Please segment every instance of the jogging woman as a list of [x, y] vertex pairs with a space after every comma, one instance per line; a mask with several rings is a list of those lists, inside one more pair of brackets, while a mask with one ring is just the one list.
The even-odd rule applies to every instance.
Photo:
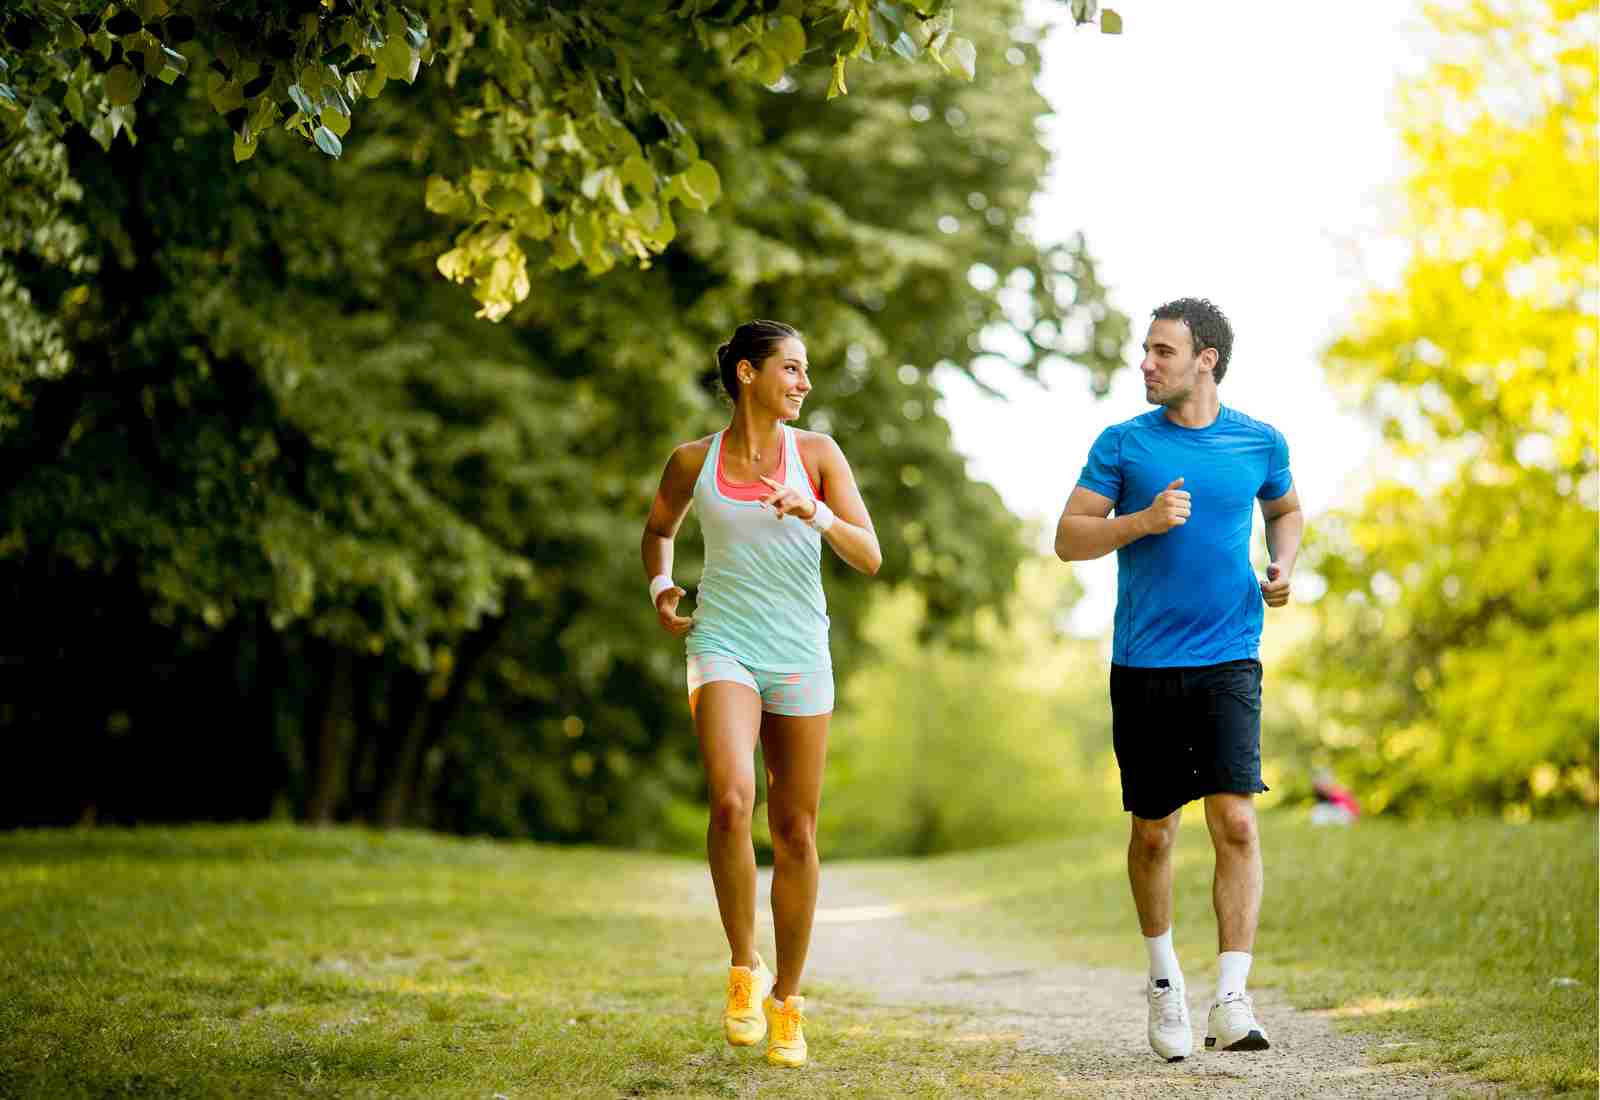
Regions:
[[[728, 1043], [753, 1046], [771, 1031], [766, 1058], [779, 1066], [800, 1066], [807, 1058], [799, 984], [809, 944], [818, 887], [815, 829], [834, 690], [821, 571], [821, 542], [862, 573], [875, 574], [882, 560], [878, 540], [845, 456], [830, 436], [790, 428], [811, 388], [805, 346], [794, 328], [771, 320], [743, 323], [716, 353], [720, 378], [735, 408], [727, 429], [676, 447], [667, 464], [642, 537], [642, 558], [660, 623], [669, 634], [686, 638], [688, 696], [709, 789], [708, 859], [731, 956], [723, 1023]], [[767, 769], [768, 814], [774, 857], [771, 897], [776, 939], [776, 976], [754, 950], [756, 869], [750, 830], [755, 792], [753, 754], [759, 737]], [[674, 536], [692, 503], [698, 510], [705, 541], [705, 562], [692, 619], [677, 614], [684, 591], [671, 580]]]

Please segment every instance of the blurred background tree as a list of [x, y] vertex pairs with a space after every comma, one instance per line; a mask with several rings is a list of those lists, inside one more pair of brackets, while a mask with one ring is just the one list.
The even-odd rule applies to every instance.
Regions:
[[837, 857], [895, 854], [931, 854], [1056, 835], [1075, 824], [1107, 820], [1121, 808], [1106, 701], [1106, 658], [1100, 641], [1073, 636], [1066, 628], [1067, 617], [1080, 592], [1070, 572], [1054, 559], [1036, 555], [1022, 565], [1016, 592], [1002, 608], [983, 608], [974, 615], [978, 645], [918, 638], [922, 612], [914, 592], [902, 592], [876, 609], [867, 630], [880, 658], [852, 678], [831, 742], [818, 844]]
[[1412, 253], [1396, 288], [1375, 291], [1327, 355], [1327, 370], [1357, 391], [1389, 441], [1366, 499], [1313, 524], [1308, 561], [1329, 586], [1298, 660], [1299, 676], [1315, 690], [1318, 718], [1312, 754], [1357, 783], [1370, 807], [1417, 814], [1493, 807], [1515, 818], [1596, 802], [1597, 654], [1597, 347], [1597, 61], [1593, 6], [1570, 0], [1477, 1], [1429, 8], [1439, 57], [1403, 95], [1402, 131], [1411, 162], [1405, 197]]
[[[337, 159], [262, 140], [244, 163], [207, 87], [190, 79], [139, 98], [136, 133], [103, 144], [90, 127], [10, 127], [0, 208], [0, 588], [9, 610], [0, 629], [0, 726], [12, 757], [0, 795], [0, 824], [219, 819], [277, 815], [651, 846], [688, 844], [682, 823], [700, 788], [683, 692], [681, 650], [653, 624], [636, 554], [638, 531], [670, 446], [719, 427], [728, 414], [701, 379], [715, 346], [739, 320], [773, 315], [802, 328], [818, 371], [804, 426], [835, 433], [851, 458], [884, 540], [885, 572], [916, 601], [918, 639], [972, 643], [980, 609], [1003, 608], [1029, 549], [1019, 523], [952, 449], [929, 372], [943, 362], [967, 370], [984, 330], [1008, 326], [1026, 336], [1024, 370], [1055, 354], [1083, 366], [1087, 401], [1119, 364], [1129, 322], [1108, 303], [1083, 243], [1041, 248], [1025, 218], [1047, 163], [1035, 129], [1038, 30], [1015, 1], [983, 0], [959, 8], [985, 79], [967, 84], [926, 65], [863, 64], [846, 97], [827, 102], [832, 66], [796, 63], [767, 88], [721, 50], [680, 49], [650, 80], [718, 172], [720, 201], [680, 211], [673, 244], [647, 268], [529, 265], [527, 293], [492, 327], [435, 268], [459, 228], [423, 207], [425, 180], [470, 175], [484, 135], [464, 129], [434, 66], [369, 103]], [[828, 585], [841, 687], [866, 662], [871, 589], [831, 563]], [[678, 570], [693, 589], [699, 538], [690, 525]], [[977, 264], [999, 275], [980, 289], [967, 274]]]

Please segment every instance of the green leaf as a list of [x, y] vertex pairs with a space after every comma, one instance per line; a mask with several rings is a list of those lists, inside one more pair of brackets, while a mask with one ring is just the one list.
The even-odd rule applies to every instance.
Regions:
[[348, 132], [351, 125], [349, 117], [328, 106], [322, 110], [319, 117], [322, 124], [337, 137], [342, 139]]
[[34, 99], [24, 119], [25, 126], [34, 133], [52, 133], [58, 136], [62, 133], [62, 125], [56, 117], [56, 106], [50, 99], [40, 96]]
[[655, 191], [657, 186], [655, 173], [643, 157], [635, 155], [627, 158], [623, 163], [620, 172], [622, 182], [633, 187], [636, 192], [642, 196], [651, 196]]
[[337, 158], [342, 157], [342, 144], [337, 136], [325, 126], [317, 126], [313, 135], [317, 147], [327, 155]]
[[766, 40], [782, 58], [786, 65], [796, 64], [803, 57], [806, 47], [806, 37], [804, 29], [799, 20], [791, 15], [784, 15], [777, 19], [774, 26], [767, 33]]
[[903, 31], [906, 14], [901, 4], [890, 2], [890, 0], [878, 0], [873, 6], [873, 13], [890, 25], [896, 32]]
[[288, 92], [289, 97], [300, 112], [308, 116], [313, 116], [317, 114], [318, 108], [305, 90], [299, 83], [289, 85]]
[[954, 65], [958, 74], [969, 82], [975, 79], [976, 71], [976, 49], [971, 41], [963, 37], [953, 37], [949, 42], [945, 55], [946, 59]]
[[525, 194], [509, 187], [499, 185], [492, 188], [484, 197], [484, 205], [497, 215], [513, 216], [527, 211], [532, 208]]
[[1103, 34], [1118, 35], [1122, 33], [1123, 25], [1122, 17], [1115, 10], [1105, 9], [1101, 11], [1100, 22], [1100, 28]]
[[353, 112], [353, 105], [343, 90], [337, 86], [330, 86], [325, 90], [323, 98], [325, 109], [331, 109], [347, 117], [351, 116]]
[[107, 98], [113, 105], [127, 105], [136, 101], [142, 88], [142, 80], [129, 66], [119, 64], [112, 67], [105, 75], [105, 87]]
[[435, 175], [428, 179], [425, 188], [425, 206], [431, 212], [448, 216], [465, 217], [471, 214], [474, 204], [468, 196], [443, 176]]
[[842, 55], [836, 55], [833, 66], [832, 75], [826, 99], [831, 99], [848, 94], [848, 90], [845, 79], [846, 73], [846, 58]]
[[909, 34], [902, 31], [894, 41], [892, 47], [895, 53], [910, 61], [914, 61], [919, 57], [921, 50]]
[[530, 206], [536, 207], [544, 202], [544, 193], [543, 184], [538, 174], [528, 169], [516, 177], [517, 186], [526, 197]]
[[618, 213], [627, 216], [632, 212], [626, 200], [623, 188], [623, 182], [615, 172], [608, 171], [605, 183], [605, 193]]
[[717, 201], [721, 193], [720, 178], [714, 166], [705, 160], [698, 160], [693, 164], [679, 177], [680, 187], [691, 205], [702, 211], [708, 210]]
[[378, 55], [380, 66], [388, 78], [410, 80], [414, 52], [402, 37], [397, 35], [388, 39]]
[[888, 46], [893, 42], [900, 32], [900, 28], [886, 19], [875, 9], [869, 13], [869, 25], [872, 39], [881, 45]]
[[549, 214], [540, 207], [534, 206], [515, 217], [515, 225], [519, 232], [534, 239], [543, 240], [551, 235], [555, 223]]
[[437, 268], [442, 275], [456, 283], [461, 283], [471, 276], [474, 265], [466, 249], [461, 246], [443, 253], [436, 262]]
[[0, 83], [0, 101], [3, 101], [13, 106], [20, 106], [15, 90], [9, 85]]
[[750, 42], [738, 55], [734, 63], [735, 71], [752, 78], [765, 85], [774, 85], [782, 80], [786, 66], [783, 57], [775, 50], [760, 42]]
[[940, 32], [948, 29], [946, 20], [941, 17], [927, 18], [914, 18], [907, 21], [905, 31], [919, 48], [925, 48], [930, 45]]
[[234, 110], [241, 108], [245, 105], [245, 98], [238, 84], [213, 71], [207, 75], [207, 94], [213, 109], [219, 114], [225, 115]]
[[569, 226], [566, 231], [554, 233], [549, 239], [551, 248], [551, 264], [559, 271], [565, 271], [575, 266], [579, 259], [579, 253]]
[[90, 128], [91, 137], [108, 153], [114, 138], [114, 134], [109, 117], [105, 115], [98, 115]]
[[[664, 204], [657, 209], [654, 204], [650, 204], [652, 209], [647, 210], [641, 206], [641, 221], [644, 227], [642, 231], [643, 238], [659, 248], [665, 248], [675, 238], [676, 228], [669, 209]], [[648, 220], [644, 220], [644, 214], [655, 213], [655, 218]]]
[[764, 47], [758, 47], [759, 62], [756, 69], [756, 77], [763, 85], [775, 85], [782, 81], [786, 67], [784, 59], [778, 52]]
[[253, 138], [247, 141], [242, 134], [235, 134], [233, 141], [233, 152], [235, 163], [240, 163], [250, 159], [255, 153], [259, 145], [259, 141]]

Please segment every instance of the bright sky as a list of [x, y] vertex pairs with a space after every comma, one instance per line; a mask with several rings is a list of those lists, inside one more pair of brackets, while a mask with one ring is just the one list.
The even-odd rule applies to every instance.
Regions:
[[[1358, 490], [1377, 437], [1364, 421], [1346, 411], [1323, 380], [1318, 357], [1368, 282], [1392, 280], [1405, 252], [1384, 230], [1391, 225], [1402, 167], [1393, 118], [1398, 78], [1419, 69], [1420, 18], [1413, 0], [1361, 0], [1313, 10], [1282, 2], [1172, 3], [1168, 0], [1111, 0], [1126, 22], [1121, 37], [1067, 26], [1065, 2], [1032, 0], [1038, 18], [1063, 25], [1045, 41], [1041, 89], [1056, 111], [1046, 137], [1055, 154], [1052, 177], [1035, 210], [1036, 235], [1056, 241], [1082, 229], [1115, 304], [1134, 318], [1134, 342], [1126, 351], [1128, 365], [1105, 400], [1092, 400], [1081, 369], [1060, 370], [1043, 389], [1005, 368], [981, 375], [1011, 400], [993, 400], [952, 371], [940, 375], [946, 416], [973, 475], [994, 484], [1013, 511], [1053, 527], [1093, 440], [1102, 427], [1147, 411], [1137, 367], [1150, 310], [1161, 301], [1187, 295], [1210, 297], [1228, 313], [1236, 332], [1233, 358], [1219, 393], [1224, 403], [1278, 427], [1288, 437], [1297, 489], [1310, 519]], [[1073, 566], [1089, 591], [1074, 615], [1074, 629], [1097, 634], [1109, 628], [1115, 599], [1115, 557]]]

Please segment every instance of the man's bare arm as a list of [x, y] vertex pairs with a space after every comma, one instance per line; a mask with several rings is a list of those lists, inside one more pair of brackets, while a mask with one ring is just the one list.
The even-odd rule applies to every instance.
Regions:
[[1304, 528], [1304, 517], [1296, 491], [1292, 486], [1288, 492], [1275, 500], [1261, 502], [1269, 559], [1266, 581], [1261, 582], [1262, 597], [1269, 607], [1285, 606], [1289, 600], [1292, 575]]
[[1058, 524], [1055, 540], [1055, 553], [1062, 561], [1091, 560], [1101, 557], [1147, 535], [1159, 535], [1187, 521], [1191, 506], [1189, 494], [1182, 489], [1183, 480], [1181, 476], [1168, 485], [1145, 510], [1110, 518], [1114, 501], [1080, 485], [1074, 487]]

